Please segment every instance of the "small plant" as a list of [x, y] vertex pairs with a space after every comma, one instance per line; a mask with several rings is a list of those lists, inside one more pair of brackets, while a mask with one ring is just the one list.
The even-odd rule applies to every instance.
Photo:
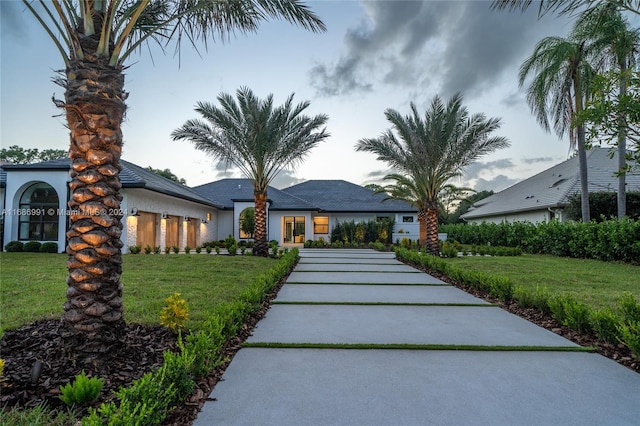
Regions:
[[202, 249], [202, 247], [201, 246], [197, 246], [195, 249], [196, 253], [199, 254], [201, 253]]
[[179, 248], [178, 246], [174, 246], [173, 245], [172, 250], [175, 254], [178, 254], [179, 252]]
[[159, 246], [155, 246], [153, 250], [154, 252], [154, 254], [160, 254], [161, 250], [161, 247]]
[[47, 253], [57, 253], [58, 251], [58, 244], [55, 242], [46, 242], [42, 244], [40, 248], [40, 252]]
[[208, 244], [205, 248], [205, 250], [207, 254], [211, 254], [212, 250], [212, 247], [209, 245]]
[[231, 245], [236, 245], [237, 248], [237, 242], [235, 239], [232, 235], [229, 235], [224, 241], [225, 246], [228, 250]]
[[610, 309], [604, 309], [600, 310], [594, 311], [591, 317], [591, 324], [597, 338], [607, 343], [614, 344], [618, 343], [619, 339], [619, 334], [617, 328], [620, 320], [614, 312]]
[[640, 303], [638, 303], [632, 293], [628, 292], [624, 292], [622, 297], [619, 300], [619, 306], [621, 310], [624, 320], [628, 322], [640, 322]]
[[620, 340], [630, 349], [637, 358], [640, 358], [640, 321], [632, 323], [624, 323], [618, 326], [618, 331], [620, 336]]
[[140, 245], [132, 245], [134, 246], [129, 246], [129, 252], [132, 254], [138, 254], [140, 253], [142, 249]]
[[18, 241], [11, 241], [5, 245], [5, 251], [8, 252], [23, 252], [24, 250], [24, 245], [22, 242]]
[[[458, 255], [458, 250], [455, 245], [449, 242], [445, 242], [442, 246], [441, 251], [443, 257], [450, 258], [456, 258]], [[403, 240], [405, 239], [404, 237]]]
[[243, 246], [240, 246], [240, 251], [241, 255], [244, 255], [246, 250], [246, 246], [245, 245], [241, 245]]
[[189, 310], [186, 301], [180, 297], [182, 293], [175, 293], [166, 299], [166, 306], [162, 308], [160, 315], [160, 320], [161, 324], [175, 331], [184, 328], [189, 316]]
[[85, 406], [96, 400], [103, 388], [104, 382], [101, 378], [88, 378], [83, 370], [80, 374], [76, 376], [73, 383], [68, 383], [60, 388], [61, 395], [59, 397], [63, 402], [69, 406]]
[[41, 247], [41, 243], [37, 241], [29, 241], [24, 244], [23, 249], [24, 252], [39, 252]]
[[228, 254], [232, 256], [234, 256], [237, 254], [238, 246], [234, 243], [227, 247]]
[[171, 247], [169, 246], [165, 246], [164, 250], [165, 254], [169, 254], [171, 250]]
[[144, 248], [144, 253], [148, 255], [149, 253], [150, 255], [152, 251], [152, 247], [150, 245], [146, 245]]
[[184, 247], [184, 250], [186, 254], [189, 254], [191, 250], [191, 247], [187, 245], [187, 246]]

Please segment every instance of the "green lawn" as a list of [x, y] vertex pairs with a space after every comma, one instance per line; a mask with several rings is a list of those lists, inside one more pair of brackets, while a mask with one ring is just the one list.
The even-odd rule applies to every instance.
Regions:
[[530, 255], [526, 254], [518, 257], [464, 257], [446, 260], [457, 266], [487, 273], [503, 276], [511, 279], [517, 285], [528, 287], [545, 287], [553, 293], [567, 293], [595, 308], [601, 308], [607, 306], [614, 307], [624, 291], [631, 292], [640, 300], [640, 267], [621, 263], [611, 263], [594, 260], [563, 258], [545, 255]]
[[[259, 274], [267, 270], [275, 262], [271, 259], [248, 256], [221, 256], [200, 254], [178, 255], [123, 255], [123, 274], [125, 317], [128, 322], [150, 324], [159, 323], [159, 315], [167, 297], [179, 291], [190, 307], [190, 320], [187, 327], [195, 327], [207, 317], [207, 313], [217, 304], [233, 300], [237, 294]], [[0, 252], [0, 324], [3, 329], [13, 329], [23, 324], [46, 318], [58, 318], [63, 314], [62, 306], [66, 299], [67, 255], [38, 253], [8, 253]]]

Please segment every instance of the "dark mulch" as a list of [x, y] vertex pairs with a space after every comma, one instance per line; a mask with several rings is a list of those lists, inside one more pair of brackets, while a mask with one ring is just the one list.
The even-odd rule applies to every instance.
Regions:
[[[6, 410], [15, 407], [32, 407], [44, 401], [54, 408], [61, 408], [65, 405], [58, 399], [59, 387], [71, 381], [82, 369], [74, 364], [63, 352], [58, 332], [59, 321], [48, 320], [36, 322], [5, 333], [0, 344], [1, 357], [5, 360], [5, 375], [7, 379], [2, 388], [0, 403]], [[122, 386], [127, 386], [145, 373], [161, 365], [163, 350], [175, 350], [176, 336], [164, 327], [129, 324], [125, 344], [119, 356], [111, 360], [103, 366], [93, 370], [85, 369], [88, 375], [102, 377], [105, 381], [102, 397], [94, 406], [112, 397], [112, 392]], [[594, 335], [575, 332], [561, 325], [550, 316], [535, 309], [522, 309], [515, 303], [506, 304], [488, 295], [455, 282], [436, 271], [424, 271], [491, 303], [499, 304], [502, 308], [583, 346], [595, 347], [597, 352], [639, 373], [640, 363], [624, 345], [611, 345], [600, 342]], [[251, 333], [255, 325], [265, 314], [284, 281], [283, 279], [260, 310], [253, 315], [236, 336], [224, 345], [223, 354], [229, 359], [209, 376], [198, 380], [196, 391], [169, 415], [164, 424], [174, 426], [192, 424], [203, 404], [207, 401], [212, 389], [221, 378], [227, 366], [244, 341]], [[37, 359], [43, 362], [42, 375], [34, 385], [30, 381], [32, 366]]]

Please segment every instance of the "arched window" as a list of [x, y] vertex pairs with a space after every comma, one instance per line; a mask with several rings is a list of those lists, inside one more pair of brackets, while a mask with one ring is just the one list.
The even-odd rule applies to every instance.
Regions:
[[243, 209], [239, 216], [239, 238], [253, 238], [255, 230], [255, 209], [251, 207]]
[[19, 220], [19, 240], [58, 241], [58, 219], [59, 198], [54, 188], [45, 183], [37, 183], [27, 188], [23, 193], [20, 199], [19, 207], [20, 211]]

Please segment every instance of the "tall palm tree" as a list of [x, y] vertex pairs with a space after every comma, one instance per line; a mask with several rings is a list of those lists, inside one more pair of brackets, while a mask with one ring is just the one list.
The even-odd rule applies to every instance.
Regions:
[[[640, 31], [636, 29], [631, 29], [628, 22], [614, 5], [607, 3], [603, 3], [598, 7], [594, 8], [591, 13], [581, 15], [576, 22], [576, 31], [584, 38], [589, 40], [592, 45], [591, 49], [595, 54], [595, 67], [599, 73], [608, 71], [613, 67], [620, 73], [619, 86], [619, 96], [624, 97], [627, 92], [629, 69], [636, 65], [637, 61], [638, 49], [640, 45]], [[620, 117], [617, 133], [618, 167], [617, 213], [619, 218], [626, 216], [626, 181], [627, 127], [624, 117]]]
[[329, 136], [323, 127], [329, 118], [323, 114], [310, 117], [302, 114], [310, 103], [306, 101], [293, 106], [293, 94], [289, 96], [283, 106], [274, 106], [271, 93], [265, 100], [258, 99], [249, 88], [243, 87], [237, 90], [237, 102], [230, 94], [222, 93], [217, 96], [220, 107], [199, 101], [195, 110], [207, 121], [197, 120], [189, 120], [181, 127], [172, 132], [172, 139], [177, 140], [189, 140], [199, 149], [208, 154], [213, 158], [234, 165], [252, 182], [254, 190], [255, 215], [254, 254], [260, 256], [268, 256], [267, 231], [267, 191], [269, 185], [279, 172], [288, 167], [294, 167], [303, 160], [310, 150]]
[[23, 0], [26, 7], [47, 32], [62, 57], [65, 68], [57, 82], [65, 89], [65, 99], [55, 102], [65, 111], [70, 135], [69, 155], [72, 161], [70, 207], [76, 214], [71, 215], [67, 251], [69, 255], [67, 301], [64, 305], [64, 329], [62, 333], [68, 348], [74, 350], [80, 362], [93, 362], [116, 351], [124, 335], [121, 272], [121, 201], [119, 173], [122, 144], [121, 126], [126, 109], [123, 72], [125, 61], [147, 41], [164, 43], [174, 39], [179, 47], [181, 41], [202, 42], [228, 36], [236, 30], [242, 32], [255, 31], [261, 21], [271, 18], [281, 18], [313, 31], [324, 31], [324, 25], [308, 8], [297, 0], [259, 0], [233, 1], [197, 0], [40, 0]]
[[553, 37], [546, 37], [537, 44], [532, 55], [524, 61], [520, 68], [519, 77], [520, 87], [524, 85], [528, 77], [533, 74], [533, 78], [527, 89], [527, 100], [540, 125], [546, 130], [550, 131], [549, 117], [553, 122], [553, 129], [559, 137], [569, 134], [570, 147], [578, 150], [579, 164], [579, 172], [581, 183], [581, 209], [583, 222], [588, 222], [590, 218], [588, 195], [588, 175], [584, 125], [575, 121], [576, 115], [583, 111], [590, 81], [593, 77], [593, 70], [587, 60], [588, 54], [585, 41], [571, 38]]
[[[550, 12], [555, 12], [561, 15], [570, 15], [579, 12], [589, 12], [593, 9], [600, 6], [604, 3], [614, 6], [616, 9], [633, 13], [640, 14], [640, 1], [636, 0], [542, 0], [535, 1], [538, 7], [538, 15], [542, 16]], [[534, 0], [493, 0], [491, 5], [492, 9], [502, 10], [507, 9], [511, 11], [520, 9], [523, 12], [531, 6]]]
[[405, 200], [418, 209], [419, 233], [420, 243], [432, 254], [438, 254], [438, 227], [439, 197], [441, 193], [454, 178], [461, 176], [465, 168], [482, 156], [509, 145], [508, 139], [489, 135], [500, 128], [501, 123], [499, 118], [488, 118], [483, 114], [470, 115], [466, 107], [462, 105], [463, 97], [456, 93], [445, 106], [441, 99], [436, 95], [422, 119], [414, 103], [410, 103], [411, 115], [403, 116], [394, 109], [386, 109], [385, 116], [393, 126], [377, 138], [360, 139], [356, 145], [356, 150], [374, 153], [378, 159], [387, 163], [390, 167], [399, 172], [386, 175], [385, 179], [395, 182], [384, 188], [391, 198]]

